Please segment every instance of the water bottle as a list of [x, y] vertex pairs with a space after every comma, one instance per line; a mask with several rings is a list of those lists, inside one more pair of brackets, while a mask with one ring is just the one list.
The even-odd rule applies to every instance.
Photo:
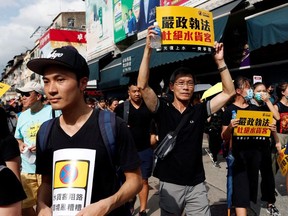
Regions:
[[236, 114], [237, 114], [235, 110], [232, 110], [232, 119], [236, 119]]
[[153, 37], [151, 37], [151, 42], [150, 47], [156, 49], [161, 49], [161, 28], [160, 30], [159, 26], [157, 22], [154, 22], [154, 28], [153, 30], [157, 32], [157, 33], [158, 34]]
[[36, 155], [30, 151], [28, 147], [26, 146], [23, 151], [22, 154], [26, 156], [28, 160], [28, 161], [30, 164], [34, 164], [36, 160]]

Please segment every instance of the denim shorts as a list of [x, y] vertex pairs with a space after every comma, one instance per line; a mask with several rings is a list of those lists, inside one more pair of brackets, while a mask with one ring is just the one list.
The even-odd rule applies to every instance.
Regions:
[[141, 165], [142, 179], [148, 180], [147, 179], [152, 176], [153, 160], [153, 150], [150, 148], [149, 148], [142, 151], [138, 152], [138, 154], [141, 160]]

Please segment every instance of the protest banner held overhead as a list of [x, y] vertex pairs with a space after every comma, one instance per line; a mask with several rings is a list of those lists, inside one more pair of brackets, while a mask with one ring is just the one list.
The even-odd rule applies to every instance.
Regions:
[[181, 6], [171, 6], [167, 7], [156, 7], [156, 19], [161, 29], [162, 35], [162, 51], [184, 51], [203, 52], [207, 53], [212, 52], [214, 44], [214, 30], [213, 17], [211, 12], [204, 10], [196, 8]]

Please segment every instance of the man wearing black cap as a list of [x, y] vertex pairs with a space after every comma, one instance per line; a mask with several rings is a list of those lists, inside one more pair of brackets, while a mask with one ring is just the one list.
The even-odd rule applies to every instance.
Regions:
[[55, 49], [47, 58], [33, 59], [27, 65], [29, 69], [43, 76], [45, 93], [53, 108], [58, 109], [62, 111], [62, 115], [55, 121], [50, 133], [47, 145], [45, 149], [41, 148], [37, 137], [37, 153], [36, 172], [42, 174], [42, 184], [39, 189], [37, 210], [40, 215], [49, 215], [53, 214], [58, 215], [125, 215], [122, 205], [137, 194], [141, 188], [141, 173], [139, 167], [140, 163], [133, 140], [124, 121], [117, 118], [116, 121], [117, 133], [116, 137], [118, 149], [116, 153], [117, 162], [124, 172], [126, 180], [119, 190], [115, 186], [115, 169], [111, 164], [109, 160], [109, 156], [102, 138], [98, 123], [98, 117], [99, 111], [93, 109], [87, 106], [84, 99], [84, 91], [87, 85], [89, 74], [88, 66], [85, 60], [74, 47], [68, 46]]

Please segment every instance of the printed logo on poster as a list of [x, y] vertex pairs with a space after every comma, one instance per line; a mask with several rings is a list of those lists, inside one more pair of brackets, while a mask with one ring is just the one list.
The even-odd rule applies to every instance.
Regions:
[[214, 29], [213, 16], [211, 12], [204, 10], [196, 8], [181, 6], [171, 6], [167, 7], [156, 7], [156, 19], [161, 29], [162, 37], [162, 51], [183, 51], [204, 52], [208, 53], [212, 52], [214, 45]]
[[88, 177], [89, 166], [89, 162], [87, 161], [60, 161], [55, 163], [55, 169], [54, 188], [86, 188]]
[[269, 128], [269, 124], [271, 124], [273, 116], [272, 112], [251, 111], [243, 110], [238, 110], [237, 112], [236, 119], [239, 119], [239, 124], [234, 130], [233, 136], [250, 136], [265, 137], [269, 137], [271, 132]]

